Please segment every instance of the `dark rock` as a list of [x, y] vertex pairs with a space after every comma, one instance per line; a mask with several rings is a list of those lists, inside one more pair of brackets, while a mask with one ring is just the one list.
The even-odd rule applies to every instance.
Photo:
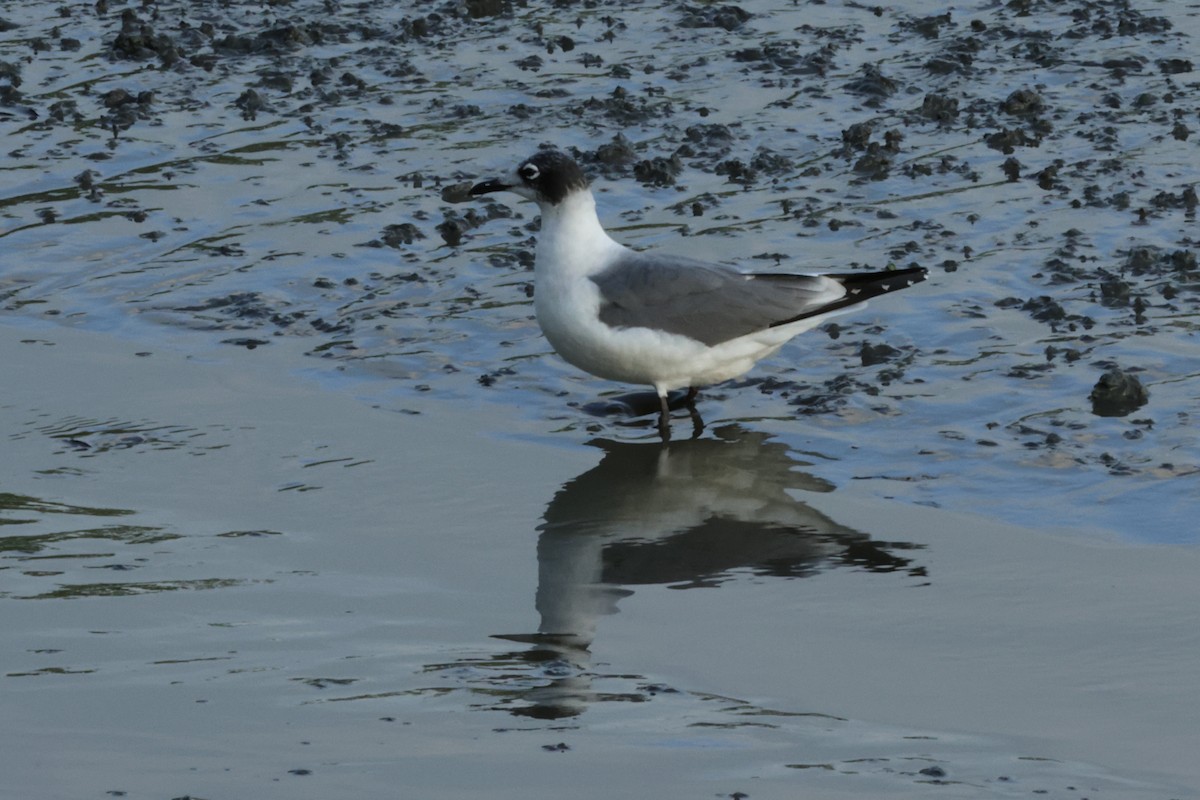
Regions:
[[928, 39], [938, 39], [942, 29], [952, 25], [951, 14], [947, 12], [943, 14], [903, 21], [900, 25], [901, 29], [911, 30]]
[[938, 94], [926, 94], [919, 112], [922, 117], [941, 124], [948, 124], [958, 117], [959, 112], [957, 99]]
[[226, 339], [220, 342], [224, 344], [230, 344], [252, 350], [270, 343], [268, 340], [245, 337]]
[[675, 179], [682, 171], [682, 163], [676, 154], [669, 157], [656, 157], [638, 162], [633, 169], [635, 178], [644, 184], [660, 187], [674, 185]]
[[1044, 100], [1041, 95], [1031, 89], [1021, 89], [1013, 92], [1001, 103], [1000, 108], [1004, 113], [1015, 116], [1032, 116], [1042, 113], [1046, 108]]
[[750, 165], [753, 170], [776, 175], [787, 173], [793, 169], [793, 163], [790, 158], [766, 148], [760, 148], [751, 159]]
[[870, 180], [884, 180], [889, 176], [893, 163], [891, 156], [875, 143], [868, 148], [868, 152], [856, 160], [853, 166], [854, 173]]
[[891, 96], [898, 91], [899, 87], [897, 82], [883, 74], [877, 65], [866, 64], [862, 67], [860, 76], [844, 85], [848, 92], [865, 96], [876, 102]]
[[976, 58], [982, 46], [981, 41], [974, 37], [965, 37], [949, 41], [939, 53], [930, 58], [925, 64], [926, 70], [936, 75], [946, 75], [955, 74], [964, 75], [970, 73], [973, 69]]
[[132, 10], [126, 9], [122, 14], [122, 29], [109, 47], [113, 57], [123, 60], [148, 60], [157, 57], [164, 66], [170, 67], [181, 57], [181, 53], [173, 40], [168, 35], [158, 33], [148, 24], [140, 20]]
[[1117, 368], [1113, 368], [1103, 374], [1094, 387], [1089, 397], [1093, 406], [1093, 413], [1098, 416], [1111, 417], [1125, 416], [1146, 404], [1149, 398], [1148, 393], [1136, 376]]
[[757, 170], [738, 159], [729, 159], [718, 164], [714, 170], [716, 174], [723, 175], [733, 182], [748, 185], [752, 184], [757, 178]]
[[1009, 182], [1015, 182], [1019, 180], [1022, 166], [1018, 160], [1010, 156], [1002, 163], [1001, 168]]
[[892, 360], [899, 355], [901, 351], [891, 346], [884, 343], [875, 345], [865, 342], [861, 345], [860, 356], [862, 366], [871, 366], [887, 362]]
[[1152, 271], [1155, 264], [1159, 259], [1160, 254], [1156, 249], [1148, 247], [1137, 247], [1130, 250], [1127, 256], [1126, 265], [1126, 269], [1136, 275], [1140, 275], [1148, 273]]
[[128, 103], [133, 103], [137, 102], [136, 97], [124, 89], [118, 88], [109, 91], [104, 94], [101, 99], [103, 104], [106, 108], [112, 109]]
[[856, 123], [843, 130], [841, 134], [843, 145], [843, 153], [847, 155], [849, 151], [861, 151], [867, 148], [873, 129], [873, 122]]
[[446, 244], [452, 247], [456, 247], [460, 245], [462, 241], [463, 235], [469, 228], [462, 220], [457, 218], [448, 216], [445, 220], [437, 225], [436, 229], [442, 237]]
[[1057, 165], [1051, 165], [1035, 174], [1040, 188], [1047, 191], [1051, 190], [1059, 185], [1058, 175], [1059, 169]]
[[1030, 137], [1024, 130], [1005, 128], [984, 138], [987, 146], [1008, 155], [1012, 154], [1016, 147], [1029, 146], [1036, 146], [1040, 143], [1035, 139]]
[[1173, 269], [1180, 272], [1195, 272], [1198, 266], [1196, 254], [1190, 250], [1179, 250], [1173, 252], [1170, 257], [1170, 264]]
[[632, 144], [623, 134], [618, 133], [611, 141], [597, 148], [596, 153], [596, 160], [602, 164], [612, 167], [624, 166], [636, 160], [637, 156]]
[[0, 80], [6, 80], [11, 87], [15, 88], [20, 86], [22, 82], [20, 67], [16, 64], [4, 61], [0, 61]]
[[686, 28], [702, 28], [717, 27], [729, 31], [733, 31], [741, 27], [752, 15], [740, 7], [732, 5], [714, 7], [706, 6], [686, 6], [683, 10], [683, 16], [680, 22], [680, 26]]
[[1116, 277], [1112, 276], [1100, 283], [1101, 303], [1107, 307], [1120, 307], [1129, 306], [1132, 288], [1131, 284]]
[[233, 105], [241, 110], [243, 118], [248, 121], [256, 119], [257, 113], [260, 111], [270, 110], [270, 106], [260, 93], [252, 89], [247, 89], [235, 100]]
[[502, 0], [466, 0], [465, 6], [469, 17], [472, 19], [480, 19], [498, 16], [504, 12], [506, 3]]
[[74, 182], [82, 189], [87, 190], [93, 189], [95, 185], [95, 178], [98, 177], [96, 173], [89, 169], [87, 169], [77, 175], [73, 178]]
[[1066, 313], [1062, 306], [1049, 296], [1041, 296], [1036, 298], [1032, 298], [1022, 304], [1021, 309], [1030, 313], [1034, 319], [1043, 322], [1053, 322], [1065, 319]]
[[384, 244], [391, 248], [398, 248], [405, 245], [412, 245], [416, 240], [427, 238], [413, 223], [402, 223], [385, 226], [381, 237]]
[[735, 52], [733, 56], [734, 60], [744, 63], [754, 64], [755, 70], [770, 71], [796, 76], [815, 76], [824, 77], [834, 65], [835, 48], [831, 45], [827, 45], [811, 53], [803, 54], [798, 51], [798, 46], [792, 42], [770, 42], [757, 47], [748, 48]]
[[1173, 58], [1169, 59], [1158, 60], [1157, 64], [1163, 74], [1178, 74], [1193, 72], [1193, 62], [1187, 59]]
[[723, 155], [730, 150], [736, 138], [730, 128], [724, 125], [713, 123], [704, 123], [690, 126], [685, 130], [685, 135], [689, 144], [702, 149], [712, 155]]
[[1172, 29], [1172, 23], [1164, 17], [1149, 17], [1136, 10], [1126, 7], [1120, 13], [1117, 28], [1117, 34], [1124, 36], [1131, 36], [1145, 33], [1154, 34], [1164, 33]]
[[669, 101], [654, 102], [644, 97], [634, 97], [626, 90], [619, 86], [606, 98], [590, 98], [580, 105], [583, 111], [590, 112], [597, 112], [625, 127], [630, 127], [670, 117], [673, 112]]

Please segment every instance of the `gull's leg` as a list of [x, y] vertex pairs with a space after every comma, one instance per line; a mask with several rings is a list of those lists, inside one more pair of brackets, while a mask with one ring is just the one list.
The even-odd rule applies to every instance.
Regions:
[[693, 424], [693, 430], [692, 434], [693, 438], [697, 438], [703, 432], [705, 425], [696, 407], [694, 402], [699, 390], [695, 386], [689, 387], [685, 402], [687, 408]]
[[670, 437], [670, 413], [667, 392], [664, 390], [659, 390], [660, 408], [660, 413], [658, 425], [660, 436], [664, 442], [669, 441]]

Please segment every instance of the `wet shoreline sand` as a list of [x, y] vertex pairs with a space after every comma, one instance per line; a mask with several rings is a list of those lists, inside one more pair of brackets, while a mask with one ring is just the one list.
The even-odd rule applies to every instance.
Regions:
[[[591, 506], [590, 495], [567, 497], [596, 463], [598, 450], [527, 435], [496, 436], [485, 413], [459, 407], [377, 408], [300, 376], [285, 348], [188, 352], [186, 338], [155, 347], [96, 333], [4, 325], [0, 339], [13, 382], [1, 413], [9, 435], [3, 487], [27, 502], [6, 512], [29, 543], [6, 554], [6, 781], [26, 797], [67, 797], [120, 789], [130, 796], [255, 794], [267, 797], [346, 790], [377, 797], [389, 786], [468, 798], [506, 784], [534, 797], [560, 793], [595, 770], [609, 775], [590, 797], [648, 790], [665, 797], [742, 791], [754, 796], [922, 796], [924, 781], [949, 781], [964, 798], [1066, 787], [1130, 797], [1183, 797], [1196, 780], [1190, 685], [1197, 641], [1185, 613], [1195, 602], [1196, 551], [1005, 527], [981, 518], [885, 502], [808, 479], [780, 446], [753, 439], [752, 489], [737, 462], [710, 451], [692, 475], [685, 447], [667, 461], [686, 483], [717, 480], [758, 505], [753, 515], [711, 502], [710, 515], [806, 526], [808, 549], [784, 578], [778, 550], [762, 564], [696, 572], [700, 585], [655, 576], [637, 531], [594, 510], [553, 547], [554, 524]], [[552, 579], [583, 567], [591, 537], [625, 549], [624, 588], [606, 602], [587, 655], [562, 648], [532, 632]], [[648, 498], [659, 509], [689, 489], [667, 483]], [[760, 485], [776, 474], [786, 492]]]

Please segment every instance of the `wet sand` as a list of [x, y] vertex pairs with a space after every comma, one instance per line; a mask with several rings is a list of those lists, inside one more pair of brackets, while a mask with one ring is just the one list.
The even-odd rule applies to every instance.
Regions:
[[[300, 348], [190, 350], [187, 336], [166, 337], [154, 347], [97, 333], [3, 326], [0, 346], [11, 380], [0, 415], [7, 438], [4, 463], [5, 769], [9, 789], [25, 797], [130, 796], [385, 796], [396, 790], [464, 798], [515, 790], [526, 796], [701, 795], [921, 797], [943, 782], [956, 797], [1012, 796], [1043, 790], [1054, 796], [1189, 797], [1198, 784], [1193, 669], [1200, 646], [1187, 611], [1197, 603], [1195, 550], [1017, 529], [982, 518], [880, 500], [814, 479], [787, 447], [749, 431], [726, 429], [699, 454], [692, 443], [568, 446], [527, 429], [497, 436], [493, 408], [400, 401], [373, 407], [296, 371]], [[596, 497], [589, 476], [610, 468], [642, 486], [608, 503]], [[568, 620], [579, 641], [548, 635]]]

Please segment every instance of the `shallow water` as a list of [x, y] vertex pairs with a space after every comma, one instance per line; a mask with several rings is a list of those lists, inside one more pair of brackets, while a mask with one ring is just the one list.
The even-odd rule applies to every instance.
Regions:
[[[1197, 466], [1195, 198], [1197, 9], [1166, 2], [975, 5], [873, 10], [852, 5], [604, 6], [568, 10], [469, 2], [466, 6], [162, 4], [96, 11], [0, 2], [0, 126], [0, 306], [4, 348], [1, 601], [6, 605], [6, 776], [28, 796], [152, 796], [414, 791], [472, 797], [511, 783], [538, 797], [602, 776], [597, 793], [925, 796], [931, 782], [952, 781], [960, 795], [1196, 796], [1193, 683]], [[798, 340], [743, 380], [704, 392], [705, 437], [660, 448], [648, 419], [592, 416], [587, 405], [626, 390], [577, 373], [551, 355], [530, 314], [535, 209], [508, 199], [456, 206], [441, 200], [444, 186], [506, 169], [542, 141], [577, 149], [594, 174], [603, 220], [626, 243], [768, 268], [826, 270], [923, 264], [931, 280]], [[1121, 416], [1096, 415], [1088, 394], [1114, 366], [1141, 380], [1149, 401]], [[881, 363], [864, 364], [863, 346], [894, 347]], [[622, 135], [624, 158], [598, 155]]]
[[494, 406], [463, 410], [423, 398], [406, 410], [377, 408], [293, 374], [302, 346], [198, 352], [190, 335], [166, 335], [155, 346], [57, 327], [18, 332], [6, 325], [2, 357], [16, 368], [0, 416], [8, 433], [3, 467], [6, 785], [22, 796], [326, 796], [331, 792], [383, 797], [402, 789], [471, 798], [512, 786], [538, 798], [573, 791], [595, 797], [647, 791], [669, 797], [720, 794], [920, 797], [945, 782], [961, 797], [1017, 796], [1040, 790], [1065, 796], [1186, 797], [1195, 784], [1194, 621], [1196, 551], [1005, 528], [983, 519], [875, 500], [855, 485], [834, 488], [780, 439], [733, 425], [671, 446], [597, 439], [582, 447], [539, 437], [498, 435]]

